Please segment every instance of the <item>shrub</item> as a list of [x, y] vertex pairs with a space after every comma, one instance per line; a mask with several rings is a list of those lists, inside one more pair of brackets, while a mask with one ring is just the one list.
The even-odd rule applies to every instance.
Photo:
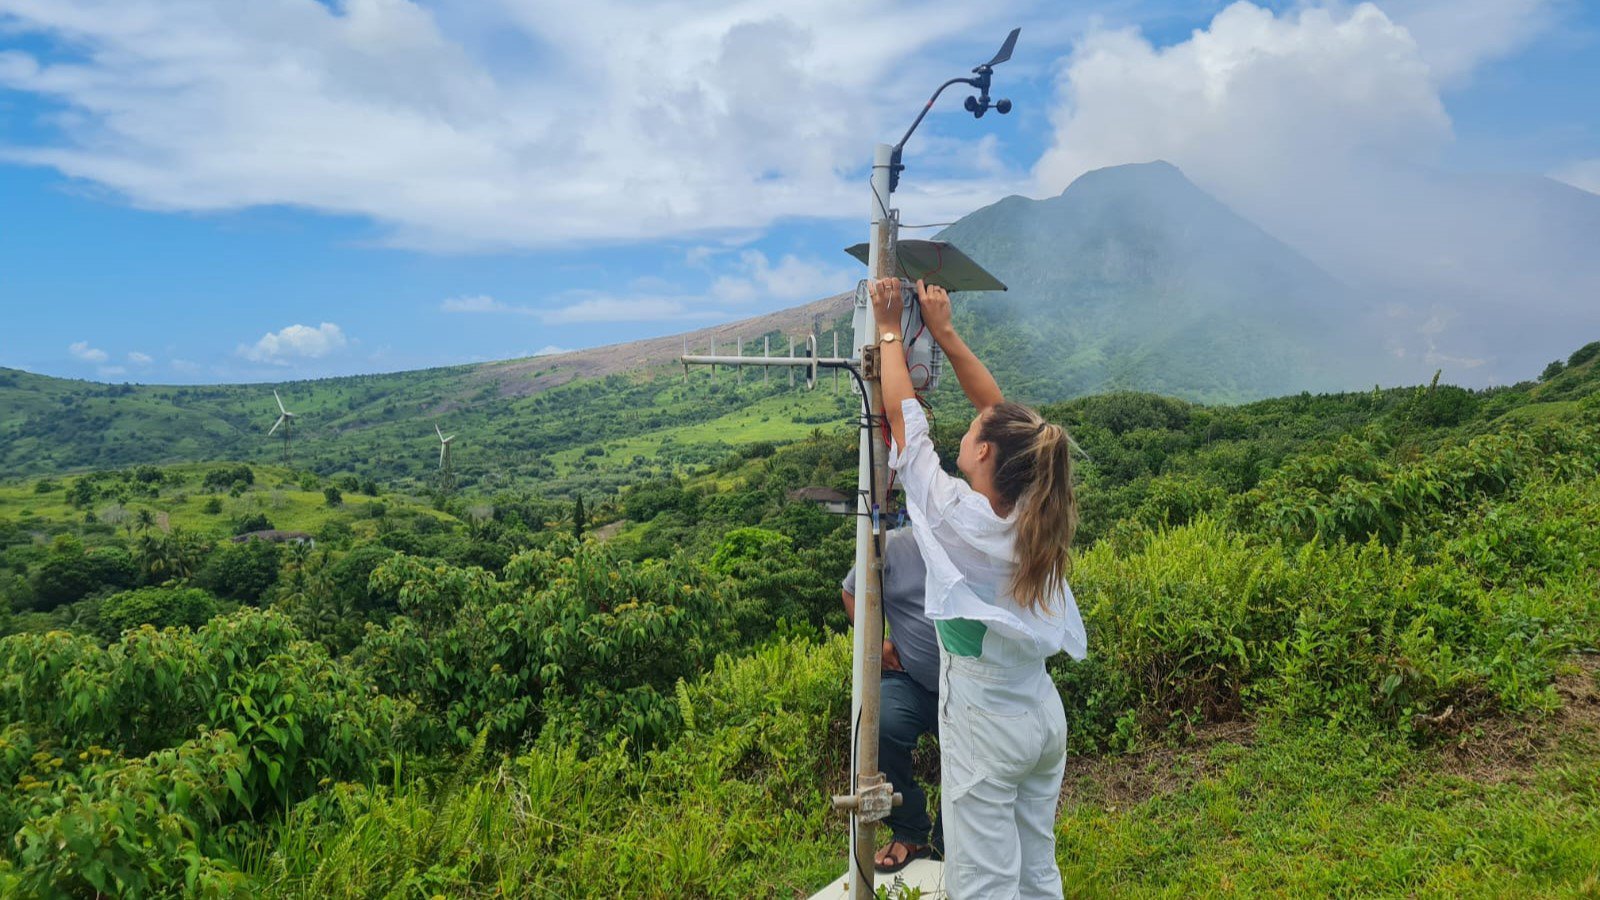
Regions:
[[637, 565], [616, 560], [601, 543], [569, 544], [564, 553], [529, 551], [516, 555], [505, 568], [504, 581], [481, 569], [431, 566], [410, 557], [397, 556], [372, 571], [371, 589], [399, 597], [400, 613], [386, 628], [370, 633], [354, 655], [386, 693], [413, 698], [430, 716], [430, 740], [463, 748], [485, 727], [492, 746], [511, 746], [549, 728], [584, 744], [625, 742], [638, 749], [656, 745], [674, 731], [678, 719], [669, 695], [676, 680], [709, 664], [726, 644], [728, 612], [722, 596], [686, 561]]
[[101, 602], [98, 615], [106, 637], [114, 638], [129, 629], [141, 625], [150, 625], [159, 629], [180, 626], [193, 628], [205, 624], [217, 613], [215, 599], [206, 591], [193, 588], [175, 588], [147, 587], [112, 595]]
[[241, 517], [234, 523], [233, 534], [240, 535], [262, 531], [272, 530], [276, 527], [264, 513], [258, 512]]
[[1576, 367], [1587, 363], [1600, 355], [1600, 340], [1585, 345], [1573, 353], [1568, 360], [1568, 367]]

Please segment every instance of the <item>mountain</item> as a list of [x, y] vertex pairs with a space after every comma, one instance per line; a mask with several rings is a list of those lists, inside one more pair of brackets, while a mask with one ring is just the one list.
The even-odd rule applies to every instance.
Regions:
[[[1294, 392], [1396, 383], [1394, 360], [1375, 332], [1376, 311], [1340, 280], [1208, 195], [1167, 163], [1118, 166], [1087, 173], [1056, 197], [1040, 200], [1010, 197], [967, 215], [940, 234], [1008, 283], [1010, 292], [958, 297], [956, 314], [971, 345], [993, 368], [1008, 394], [1038, 402], [1113, 390], [1145, 390], [1199, 401], [1239, 401]], [[696, 371], [687, 384], [674, 361], [684, 348], [728, 351], [736, 337], [750, 350], [765, 336], [786, 351], [788, 337], [818, 331], [825, 347], [850, 310], [850, 296], [842, 293], [801, 307], [679, 335], [583, 351], [476, 365], [277, 384], [296, 419], [294, 463], [327, 474], [350, 472], [402, 484], [425, 485], [437, 469], [435, 424], [461, 435], [453, 450], [458, 484], [483, 488], [532, 485], [546, 491], [601, 489], [723, 459], [739, 442], [796, 440], [818, 427], [849, 427], [856, 401], [827, 382], [814, 392], [789, 387], [787, 375]], [[269, 385], [158, 386], [106, 385], [0, 369], [0, 478], [143, 463], [231, 459], [275, 461], [282, 445], [265, 434], [277, 415]]]
[[1035, 400], [1120, 389], [1145, 390], [1202, 401], [1236, 401], [1302, 390], [1368, 386], [1393, 376], [1380, 344], [1362, 336], [1374, 311], [1329, 273], [1196, 187], [1170, 163], [1156, 162], [1096, 170], [1082, 175], [1057, 197], [1041, 200], [1012, 196], [966, 216], [940, 233], [1007, 283], [1011, 291], [968, 301], [964, 320], [975, 344], [1007, 363], [1010, 388]]

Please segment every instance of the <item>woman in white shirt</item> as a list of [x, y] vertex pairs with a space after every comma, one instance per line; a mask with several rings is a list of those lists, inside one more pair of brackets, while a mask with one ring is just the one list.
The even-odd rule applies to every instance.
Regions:
[[935, 622], [941, 645], [940, 736], [942, 763], [942, 811], [947, 847], [945, 879], [951, 898], [1061, 898], [1063, 889], [1054, 854], [1054, 823], [1066, 752], [1066, 721], [1059, 695], [1044, 666], [1047, 658], [1062, 650], [1081, 660], [1086, 654], [1086, 634], [1065, 576], [1077, 515], [1070, 459], [1071, 441], [1065, 431], [1025, 406], [1005, 401], [993, 377], [953, 330], [948, 294], [941, 288], [916, 284], [923, 318], [977, 412], [961, 442], [957, 465], [966, 481], [943, 472], [928, 432], [927, 419], [911, 385], [899, 330], [903, 310], [899, 280], [885, 279], [873, 285], [874, 312], [878, 326], [884, 408], [895, 446], [889, 460], [905, 490], [916, 540], [927, 565], [926, 611]]

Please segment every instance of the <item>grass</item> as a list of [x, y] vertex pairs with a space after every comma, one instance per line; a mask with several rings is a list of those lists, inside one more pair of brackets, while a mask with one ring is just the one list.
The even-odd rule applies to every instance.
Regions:
[[[163, 486], [158, 497], [131, 499], [121, 505], [130, 518], [144, 508], [167, 516], [166, 526], [202, 532], [231, 532], [235, 520], [257, 513], [265, 514], [276, 529], [315, 533], [333, 521], [348, 522], [356, 536], [372, 536], [378, 529], [371, 508], [378, 503], [389, 513], [406, 510], [454, 523], [453, 517], [433, 509], [415, 497], [391, 493], [375, 498], [345, 491], [341, 506], [330, 507], [321, 489], [303, 490], [298, 481], [298, 474], [277, 466], [254, 466], [257, 482], [239, 497], [203, 489], [201, 484], [206, 473], [226, 466], [195, 463], [162, 467], [163, 474], [179, 483]], [[45, 493], [35, 492], [36, 479], [0, 485], [0, 521], [9, 520], [27, 528], [31, 523], [41, 528], [82, 521], [84, 512], [71, 506], [63, 488]], [[203, 507], [211, 498], [219, 499], [222, 511], [208, 514]], [[100, 500], [92, 508], [101, 518], [114, 503]]]
[[[833, 429], [849, 426], [842, 416], [836, 424], [795, 421], [797, 416], [814, 417], [833, 408], [836, 404], [830, 389], [825, 394], [820, 387], [817, 393], [766, 397], [712, 420], [661, 429], [637, 436], [603, 442], [606, 459], [614, 462], [630, 460], [637, 455], [652, 459], [660, 455], [664, 447], [674, 445], [680, 449], [732, 448], [739, 445], [765, 441], [777, 443], [802, 439], [818, 428]], [[579, 461], [598, 458], [584, 456], [588, 445], [574, 447], [551, 454], [548, 458], [562, 474], [570, 473]]]
[[1058, 855], [1069, 897], [1305, 896], [1545, 897], [1600, 896], [1600, 697], [1593, 660], [1560, 679], [1566, 705], [1557, 713], [1524, 721], [1491, 721], [1436, 748], [1416, 750], [1388, 737], [1333, 728], [1264, 726], [1247, 742], [1226, 741], [1192, 750], [1118, 759], [1068, 780], [1066, 809], [1058, 823]]
[[1514, 408], [1497, 419], [1496, 424], [1504, 423], [1531, 424], [1566, 420], [1577, 414], [1580, 406], [1580, 401], [1552, 401], [1532, 403]]

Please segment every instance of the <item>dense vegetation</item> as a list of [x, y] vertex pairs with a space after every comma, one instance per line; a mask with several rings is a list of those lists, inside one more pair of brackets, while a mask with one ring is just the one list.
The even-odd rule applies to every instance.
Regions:
[[[855, 456], [849, 435], [821, 431], [788, 444], [756, 443], [679, 474], [570, 500], [483, 489], [415, 498], [364, 472], [333, 476], [254, 465], [144, 466], [38, 479], [0, 488], [0, 582], [10, 634], [0, 645], [0, 827], [0, 891], [7, 895], [726, 896], [803, 894], [835, 875], [843, 840], [825, 798], [843, 786], [849, 658], [836, 584], [850, 560], [850, 522], [784, 498], [798, 484], [850, 485]], [[1191, 784], [1122, 806], [1087, 793], [1063, 815], [1059, 852], [1072, 892], [1087, 896], [1228, 891], [1530, 894], [1580, 891], [1600, 873], [1600, 740], [1562, 743], [1531, 798], [1511, 789], [1463, 787], [1433, 763], [1481, 730], [1554, 721], [1577, 654], [1600, 646], [1600, 363], [1591, 344], [1536, 383], [1477, 393], [1440, 385], [1211, 407], [1137, 393], [1086, 397], [1046, 408], [1082, 443], [1086, 541], [1071, 578], [1091, 630], [1092, 658], [1056, 664], [1076, 759], [1126, 766], [1161, 748], [1199, 746], [1219, 727], [1250, 728], [1251, 740], [1221, 743]], [[311, 535], [315, 542], [228, 539], [264, 526]], [[948, 447], [966, 424], [944, 401], [935, 436]]]

